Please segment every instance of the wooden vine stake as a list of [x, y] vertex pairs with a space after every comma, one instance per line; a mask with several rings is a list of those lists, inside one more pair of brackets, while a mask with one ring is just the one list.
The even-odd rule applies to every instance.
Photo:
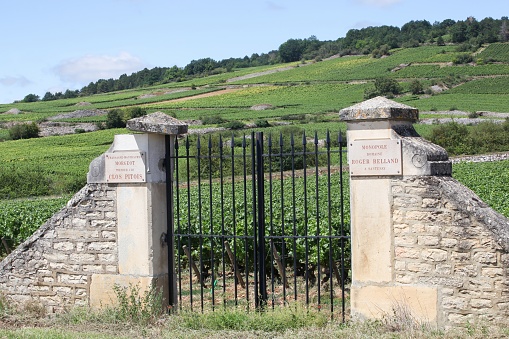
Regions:
[[183, 245], [182, 248], [188, 258], [190, 265], [192, 268], [199, 281], [203, 287], [207, 287], [206, 286], [202, 279], [202, 276], [192, 257], [190, 252], [186, 245]]
[[282, 264], [281, 258], [275, 246], [272, 246], [272, 249], [275, 262], [276, 261], [279, 273], [280, 274], [282, 278], [286, 288], [289, 288], [289, 285], [286, 276], [284, 268]]
[[232, 265], [233, 266], [236, 277], [242, 288], [245, 288], [245, 283], [239, 270], [238, 269], [235, 258], [231, 249], [227, 240], [226, 242], [225, 240], [224, 244]]
[[6, 240], [2, 237], [1, 239], [2, 243], [6, 250], [7, 254], [10, 254], [11, 252], [11, 251], [8, 245]]

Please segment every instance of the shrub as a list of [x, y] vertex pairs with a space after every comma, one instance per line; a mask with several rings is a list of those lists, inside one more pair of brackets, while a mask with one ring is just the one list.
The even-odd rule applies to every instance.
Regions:
[[288, 121], [302, 121], [306, 120], [306, 114], [291, 114], [289, 115], [287, 115], [283, 117], [281, 118]]
[[396, 95], [400, 93], [401, 92], [401, 88], [399, 84], [395, 79], [387, 78], [377, 78], [375, 81], [375, 88], [378, 95], [390, 95], [388, 94]]
[[130, 284], [128, 288], [115, 285], [113, 289], [117, 298], [118, 306], [112, 311], [114, 311], [118, 320], [123, 321], [128, 321], [136, 324], [143, 325], [154, 323], [163, 313], [163, 301], [162, 292], [153, 287], [141, 294], [141, 289], [138, 284], [134, 285]]
[[12, 140], [25, 139], [33, 138], [37, 138], [39, 133], [39, 129], [36, 123], [34, 122], [33, 122], [29, 124], [19, 124], [12, 126], [9, 130], [9, 135]]
[[466, 126], [454, 122], [444, 124], [440, 125], [433, 129], [430, 139], [430, 141], [443, 147], [451, 154], [465, 154], [469, 152], [468, 143], [468, 130]]
[[506, 120], [502, 125], [487, 121], [474, 126], [469, 127], [453, 122], [436, 126], [432, 131], [430, 141], [444, 147], [451, 155], [466, 154], [477, 154], [489, 152], [505, 151], [509, 146], [509, 120]]
[[462, 53], [464, 54], [460, 54], [453, 59], [453, 63], [456, 64], [464, 64], [469, 63], [473, 61], [473, 58], [471, 54], [467, 53]]
[[106, 124], [106, 128], [110, 129], [111, 128], [121, 128], [126, 126], [124, 118], [124, 111], [120, 109], [113, 109], [108, 112], [107, 117]]
[[364, 94], [363, 96], [364, 100], [367, 100], [376, 97], [378, 95], [378, 91], [377, 93], [376, 89], [370, 88], [368, 88], [364, 90]]
[[420, 81], [419, 80], [415, 80], [411, 82], [410, 86], [410, 90], [413, 95], [414, 93], [414, 95], [423, 93], [423, 87]]
[[222, 117], [218, 115], [213, 115], [215, 116], [210, 116], [200, 117], [200, 119], [202, 122], [202, 124], [206, 125], [221, 124], [225, 122], [225, 121]]
[[259, 119], [255, 121], [255, 123], [256, 127], [261, 128], [271, 127], [270, 126], [270, 125], [267, 120], [263, 119]]
[[233, 120], [233, 121], [228, 122], [222, 125], [226, 128], [233, 130], [243, 129], [245, 127], [245, 123], [241, 121], [237, 120]]
[[143, 116], [147, 114], [147, 111], [144, 109], [140, 107], [136, 106], [137, 107], [130, 107], [126, 109], [125, 108], [124, 116], [124, 120], [127, 121], [127, 120]]

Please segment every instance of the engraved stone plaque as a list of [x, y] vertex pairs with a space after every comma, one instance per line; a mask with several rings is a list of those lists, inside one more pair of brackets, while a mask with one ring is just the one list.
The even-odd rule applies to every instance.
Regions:
[[106, 181], [109, 183], [141, 183], [146, 182], [145, 152], [133, 151], [129, 151], [125, 152], [121, 152], [105, 153], [105, 165]]
[[355, 140], [350, 143], [350, 147], [348, 152], [349, 156], [349, 168], [351, 176], [373, 176], [396, 175], [402, 175], [402, 149], [400, 140], [384, 139], [375, 139], [371, 140]]

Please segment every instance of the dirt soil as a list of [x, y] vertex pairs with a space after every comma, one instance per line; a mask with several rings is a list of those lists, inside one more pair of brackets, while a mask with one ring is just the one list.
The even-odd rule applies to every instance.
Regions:
[[208, 93], [201, 94], [193, 96], [186, 97], [175, 99], [164, 101], [162, 101], [155, 103], [143, 105], [146, 107], [148, 107], [161, 104], [161, 103], [176, 102], [182, 102], [197, 99], [209, 97], [216, 96], [233, 92], [240, 90], [242, 88], [228, 88], [224, 89]]

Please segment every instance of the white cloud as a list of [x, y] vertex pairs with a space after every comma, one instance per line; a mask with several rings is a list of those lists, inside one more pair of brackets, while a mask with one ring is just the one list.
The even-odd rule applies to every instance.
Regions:
[[369, 6], [383, 7], [387, 7], [398, 3], [402, 1], [403, 0], [356, 0], [356, 1]]
[[116, 56], [104, 55], [88, 55], [78, 58], [65, 60], [55, 67], [55, 71], [60, 78], [64, 81], [72, 83], [85, 83], [94, 82], [100, 79], [116, 78], [124, 73], [129, 74], [140, 70], [144, 68], [144, 64], [140, 59], [126, 52], [122, 52]]
[[0, 78], [0, 84], [6, 86], [19, 86], [23, 87], [28, 85], [32, 82], [23, 76], [16, 77], [8, 76], [6, 77]]

